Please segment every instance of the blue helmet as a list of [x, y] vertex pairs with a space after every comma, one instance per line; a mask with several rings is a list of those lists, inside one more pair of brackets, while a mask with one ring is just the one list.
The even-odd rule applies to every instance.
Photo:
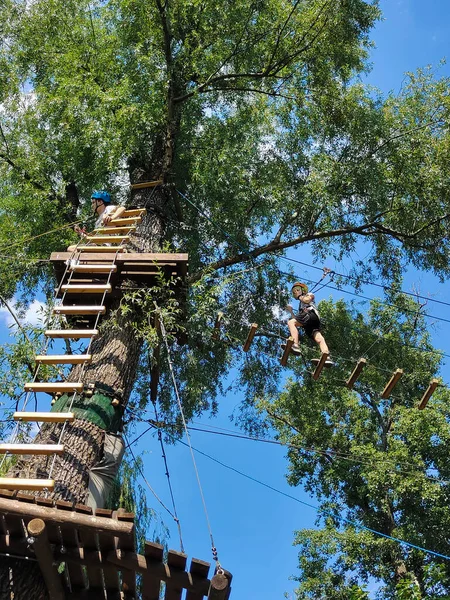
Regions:
[[106, 191], [103, 190], [99, 191], [94, 191], [91, 196], [91, 199], [97, 199], [102, 201], [106, 204], [112, 203], [111, 202], [111, 197], [109, 193]]

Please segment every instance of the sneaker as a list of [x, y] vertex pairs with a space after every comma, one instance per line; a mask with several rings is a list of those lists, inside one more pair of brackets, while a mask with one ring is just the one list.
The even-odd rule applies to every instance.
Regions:
[[[324, 364], [325, 367], [330, 368], [335, 366], [335, 364], [332, 360], [328, 359], [327, 359]], [[316, 358], [314, 358], [310, 360], [316, 367], [320, 361], [320, 359]]]
[[[301, 356], [302, 355], [301, 350], [299, 346], [294, 344], [291, 348], [290, 352], [295, 355], [297, 356]], [[286, 347], [286, 345], [285, 343], [281, 345], [282, 350], [284, 351]]]

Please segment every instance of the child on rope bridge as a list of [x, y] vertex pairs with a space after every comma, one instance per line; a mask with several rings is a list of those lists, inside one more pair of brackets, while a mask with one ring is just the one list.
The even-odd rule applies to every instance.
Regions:
[[[287, 321], [290, 334], [294, 341], [291, 351], [297, 355], [301, 355], [301, 351], [299, 345], [299, 336], [298, 327], [302, 327], [308, 337], [314, 341], [319, 347], [322, 353], [329, 354], [329, 349], [324, 337], [320, 330], [321, 327], [320, 316], [314, 302], [315, 297], [313, 293], [308, 292], [308, 288], [306, 284], [297, 281], [292, 287], [292, 293], [295, 299], [299, 299], [299, 311], [296, 315], [293, 310], [292, 306], [288, 305], [286, 309], [293, 317]], [[327, 359], [324, 366], [334, 366], [333, 361]], [[313, 362], [318, 362], [319, 359], [313, 359]]]
[[[113, 219], [118, 219], [125, 212], [126, 208], [123, 205], [118, 207], [111, 204], [111, 196], [107, 191], [101, 190], [103, 191], [93, 191], [91, 198], [91, 205], [94, 213], [97, 217], [94, 227], [95, 230], [106, 225]], [[86, 231], [78, 225], [75, 225], [74, 230], [82, 237], [86, 237]], [[76, 245], [70, 245], [67, 250], [72, 251], [76, 250]]]

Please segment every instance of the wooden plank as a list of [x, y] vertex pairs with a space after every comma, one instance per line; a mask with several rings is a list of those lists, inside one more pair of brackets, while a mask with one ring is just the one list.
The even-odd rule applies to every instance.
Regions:
[[[185, 253], [122, 253], [115, 253], [116, 249], [105, 247], [99, 255], [88, 253], [76, 257], [79, 262], [88, 261], [96, 262], [97, 261], [107, 261], [111, 262], [115, 261], [118, 264], [130, 262], [145, 263], [174, 262], [178, 264], [183, 263], [188, 263], [189, 256]], [[63, 262], [73, 259], [73, 253], [69, 252], [52, 252], [50, 259], [53, 262]], [[95, 251], [99, 253], [99, 247], [94, 247]], [[109, 250], [109, 254], [105, 251]], [[89, 247], [90, 251], [93, 248]]]
[[[152, 575], [147, 572], [143, 574], [142, 585], [142, 600], [159, 600], [161, 587], [161, 579], [155, 575]], [[147, 563], [150, 567], [157, 564], [162, 566], [163, 556], [163, 546], [159, 544], [148, 542], [146, 540], [145, 544], [144, 555]]]
[[397, 369], [394, 373], [381, 394], [381, 398], [386, 399], [389, 397], [393, 389], [403, 374], [403, 370], [401, 369]]
[[106, 311], [106, 307], [99, 305], [89, 305], [85, 306], [81, 305], [60, 305], [52, 310], [54, 314], [84, 315], [97, 314], [104, 314]]
[[101, 293], [110, 293], [112, 288], [110, 283], [106, 284], [87, 285], [81, 284], [65, 284], [61, 286], [61, 291], [67, 293], [74, 293], [81, 294], [86, 293], [90, 294]]
[[[105, 587], [108, 592], [108, 599], [113, 591], [119, 593], [120, 589], [120, 582], [117, 567], [105, 564], [103, 568], [103, 574]], [[105, 534], [99, 534], [98, 538], [99, 546], [102, 556], [106, 556], [108, 552], [112, 551], [116, 549], [116, 539], [114, 536]], [[101, 516], [105, 518], [111, 518], [113, 515], [112, 510], [96, 509], [95, 514], [97, 516]]]
[[117, 225], [118, 226], [127, 226], [130, 224], [134, 225], [142, 222], [142, 218], [138, 216], [139, 217], [127, 217], [123, 218], [123, 217], [110, 221], [109, 224], [111, 226]]
[[129, 241], [130, 237], [126, 235], [116, 235], [112, 236], [106, 235], [96, 235], [92, 236], [88, 236], [85, 238], [89, 243], [98, 244], [123, 244]]
[[313, 379], [316, 380], [318, 379], [322, 371], [326, 361], [329, 357], [329, 353], [322, 353], [321, 357], [317, 365], [313, 374]]
[[[99, 600], [103, 596], [98, 591], [99, 589], [103, 590], [104, 586], [103, 575], [100, 567], [90, 562], [86, 566], [86, 573], [90, 589], [95, 588], [99, 596]], [[99, 552], [98, 543], [98, 538], [97, 531], [94, 529], [84, 530], [79, 530], [79, 534], [80, 544], [83, 548], [83, 552]], [[107, 519], [101, 519], [107, 522], [110, 521]], [[76, 515], [81, 517], [78, 513], [78, 508]], [[102, 562], [101, 555], [99, 554], [101, 563]], [[94, 519], [91, 517], [84, 517], [87, 518]]]
[[46, 330], [44, 333], [45, 336], [53, 338], [71, 339], [92, 338], [97, 337], [99, 333], [99, 329], [65, 329], [61, 330]]
[[50, 422], [54, 423], [65, 422], [72, 422], [75, 420], [75, 416], [73, 412], [15, 412], [13, 415], [14, 420], [18, 421], [37, 422]]
[[76, 264], [78, 265], [74, 265], [69, 269], [73, 272], [80, 273], [115, 273], [117, 270], [117, 265], [105, 264]]
[[419, 404], [418, 408], [419, 410], [423, 410], [426, 406], [428, 402], [435, 390], [438, 386], [440, 382], [439, 383], [439, 379], [433, 378], [435, 379], [432, 379], [427, 389], [424, 393]]
[[100, 233], [103, 234], [126, 234], [128, 233], [136, 230], [136, 225], [128, 225], [130, 226], [120, 227], [103, 227], [95, 229], [95, 231]]
[[137, 189], [143, 189], [151, 187], [155, 187], [162, 184], [164, 180], [154, 180], [156, 181], [151, 181], [133, 184], [130, 186], [132, 190]]
[[[197, 559], [193, 558], [191, 561], [189, 572], [191, 574], [193, 582], [198, 582], [207, 580], [209, 574], [210, 564], [207, 562]], [[188, 590], [186, 596], [186, 600], [203, 600], [204, 596], [198, 592], [190, 590]]]
[[[12, 478], [0, 477], [0, 488], [8, 490], [35, 490], [35, 491], [48, 489], [53, 491], [55, 484], [54, 480], [50, 479], [34, 479], [16, 478]], [[0, 499], [0, 507], [2, 503], [2, 499]]]
[[258, 327], [258, 324], [254, 323], [250, 326], [250, 330], [246, 340], [244, 344], [243, 349], [244, 352], [248, 352], [255, 335], [256, 331]]
[[53, 455], [51, 454], [62, 455], [64, 452], [64, 446], [61, 444], [10, 444], [4, 443], [0, 445], [0, 454], [11, 453], [9, 454], [32, 455]]
[[65, 355], [37, 355], [35, 358], [35, 362], [39, 364], [81, 364], [90, 363], [92, 360], [92, 354], [81, 354], [73, 355], [67, 354]]
[[[117, 510], [117, 518], [119, 522], [125, 522], [132, 523], [133, 527], [132, 531], [128, 537], [121, 538], [118, 542], [118, 547], [121, 551], [126, 552], [130, 551], [135, 553], [135, 545], [134, 514], [128, 513], [122, 509]], [[122, 570], [122, 590], [126, 599], [129, 598], [134, 598], [136, 591], [136, 574], [134, 570]]]
[[146, 208], [129, 208], [131, 209], [127, 209], [121, 214], [121, 218], [136, 217], [140, 217], [144, 216], [148, 213], [147, 212]]
[[287, 339], [284, 349], [282, 357], [280, 358], [280, 362], [282, 366], [286, 366], [294, 340], [291, 336]]
[[64, 600], [65, 596], [61, 578], [56, 567], [53, 566], [53, 554], [48, 540], [45, 522], [41, 519], [36, 518], [31, 520], [27, 525], [28, 533], [34, 541], [33, 545], [41, 572], [44, 578], [47, 590], [50, 600]]
[[364, 358], [360, 358], [357, 363], [354, 369], [349, 378], [346, 382], [345, 384], [348, 389], [352, 389], [354, 384], [358, 378], [360, 374], [366, 365], [368, 361]]
[[[68, 561], [64, 561], [66, 565], [66, 573], [69, 579], [71, 588], [74, 590], [79, 590], [87, 587], [87, 579], [84, 568], [80, 565], [76, 563], [72, 563]], [[66, 554], [68, 550], [73, 549], [79, 550], [80, 546], [80, 543], [77, 530], [73, 527], [63, 527], [53, 528], [59, 532], [59, 540], [64, 548], [60, 549], [61, 553]], [[56, 503], [56, 507], [60, 510], [64, 510], [72, 512], [73, 508], [73, 503], [59, 500]], [[47, 523], [47, 527], [51, 524]], [[52, 540], [49, 535], [50, 541]]]
[[[185, 554], [177, 552], [173, 550], [169, 550], [167, 559], [167, 563], [173, 573], [176, 571], [180, 572], [184, 572], [186, 565], [187, 556]], [[166, 586], [164, 600], [181, 600], [183, 591], [183, 588], [176, 579], [166, 582]]]
[[32, 383], [26, 383], [24, 387], [25, 391], [46, 392], [53, 392], [66, 393], [81, 392], [83, 389], [83, 382], [34, 382]]

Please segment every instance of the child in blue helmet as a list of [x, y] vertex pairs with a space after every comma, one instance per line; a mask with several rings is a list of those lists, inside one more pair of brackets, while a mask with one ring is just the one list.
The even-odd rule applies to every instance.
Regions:
[[[96, 229], [107, 225], [111, 220], [119, 218], [126, 209], [122, 206], [117, 207], [117, 206], [111, 204], [111, 195], [106, 191], [103, 190], [99, 191], [94, 191], [91, 196], [91, 203], [94, 213], [97, 217], [94, 227]], [[86, 230], [77, 225], [73, 229], [82, 237], [86, 237]], [[76, 247], [74, 244], [73, 246], [69, 246], [68, 251], [73, 251]]]

